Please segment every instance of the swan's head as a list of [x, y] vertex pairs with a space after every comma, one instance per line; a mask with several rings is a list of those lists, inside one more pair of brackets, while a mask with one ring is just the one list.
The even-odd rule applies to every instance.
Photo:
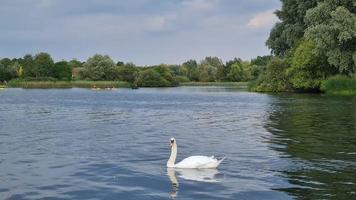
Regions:
[[170, 141], [170, 146], [172, 147], [176, 141], [175, 142], [175, 138], [171, 138]]

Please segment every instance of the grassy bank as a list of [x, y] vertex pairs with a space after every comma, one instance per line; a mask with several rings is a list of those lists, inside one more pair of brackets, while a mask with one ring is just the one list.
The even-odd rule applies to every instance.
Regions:
[[341, 76], [340, 75], [338, 76], [332, 77], [327, 80], [323, 82], [321, 89], [327, 94], [331, 95], [350, 96], [356, 96], [356, 76], [351, 77]]
[[42, 89], [51, 88], [93, 88], [94, 86], [97, 88], [127, 88], [131, 85], [127, 82], [109, 81], [29, 81], [13, 80], [8, 83], [8, 87], [23, 88], [38, 88]]
[[215, 86], [228, 87], [241, 88], [246, 89], [248, 85], [248, 82], [183, 82], [185, 83], [180, 83], [180, 86]]

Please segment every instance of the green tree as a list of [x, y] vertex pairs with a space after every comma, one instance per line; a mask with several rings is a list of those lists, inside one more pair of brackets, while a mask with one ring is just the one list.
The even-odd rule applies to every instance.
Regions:
[[154, 70], [158, 72], [160, 75], [161, 76], [171, 84], [173, 84], [174, 81], [173, 76], [169, 68], [165, 65], [161, 64], [162, 65], [159, 65], [155, 67], [154, 66]]
[[6, 67], [11, 66], [13, 63], [11, 59], [7, 58], [4, 58], [0, 60], [0, 63], [4, 65]]
[[118, 66], [124, 66], [126, 64], [124, 63], [125, 62], [119, 61], [115, 64]]
[[225, 70], [224, 66], [222, 62], [219, 58], [215, 57], [206, 57], [205, 59], [201, 61], [198, 68], [199, 74], [199, 81], [206, 82], [212, 82], [217, 80], [221, 80], [225, 75], [224, 69]]
[[218, 57], [206, 57], [200, 64], [202, 70], [206, 70], [209, 76], [209, 81], [224, 80], [226, 77], [227, 71], [224, 64], [223, 63]]
[[257, 56], [256, 58], [252, 59], [251, 58], [250, 67], [250, 79], [252, 80], [256, 80], [263, 72], [265, 70], [268, 63], [268, 62], [274, 57], [269, 55], [267, 56]]
[[200, 65], [199, 66], [199, 81], [204, 82], [212, 82], [216, 80], [216, 76], [217, 70], [216, 68], [210, 65], [202, 64]]
[[67, 61], [65, 61], [55, 62], [54, 66], [55, 72], [54, 70], [54, 75], [53, 77], [58, 79], [61, 80], [70, 80], [72, 76], [72, 68]]
[[83, 67], [83, 63], [75, 59], [73, 59], [69, 61], [68, 64], [71, 68], [71, 69], [76, 68], [82, 68]]
[[18, 63], [19, 62], [17, 62], [13, 64], [11, 60], [7, 58], [3, 58], [5, 59], [0, 60], [0, 81], [8, 81], [12, 79], [17, 77], [17, 72], [15, 67], [17, 67]]
[[92, 57], [89, 57], [80, 73], [82, 78], [91, 80], [95, 81], [104, 80], [113, 80], [117, 78], [118, 74], [116, 74], [117, 70], [116, 71], [116, 66], [112, 59], [107, 55], [102, 55], [96, 54]]
[[168, 65], [168, 67], [170, 70], [173, 76], [184, 76], [186, 75], [186, 71], [183, 70], [185, 69], [178, 65]]
[[288, 70], [288, 73], [290, 77], [290, 81], [295, 89], [300, 89], [305, 91], [312, 90], [319, 90], [322, 82], [324, 80], [331, 74], [335, 73], [335, 70], [326, 62], [326, 59], [319, 55], [314, 52], [315, 48], [315, 43], [307, 40], [303, 40], [294, 52], [292, 57], [291, 66]]
[[181, 70], [183, 74], [189, 78], [189, 80], [194, 81], [199, 81], [199, 76], [198, 65], [196, 61], [191, 59], [183, 63], [181, 67], [182, 68]]
[[226, 63], [227, 74], [225, 79], [223, 80], [230, 81], [238, 81], [236, 82], [243, 81], [249, 81], [251, 78], [251, 71], [252, 73], [251, 63], [249, 62], [243, 61], [243, 60], [239, 58], [239, 59], [236, 58], [227, 62]]
[[136, 64], [131, 63], [127, 63], [123, 65], [118, 65], [119, 80], [128, 82], [132, 84], [138, 79], [139, 73], [139, 71], [135, 65]]
[[243, 62], [242, 59], [239, 58], [235, 58], [232, 60], [227, 61], [225, 65], [226, 73], [226, 81], [231, 81], [231, 68], [233, 64], [234, 66], [234, 64]]
[[241, 63], [239, 62], [237, 62], [231, 65], [229, 73], [227, 75], [228, 80], [231, 81], [237, 81], [235, 82], [243, 81], [245, 79], [245, 75], [244, 70]]
[[47, 53], [41, 52], [34, 57], [34, 73], [35, 77], [54, 77], [55, 71], [54, 66], [54, 62], [50, 55]]
[[23, 67], [23, 76], [26, 77], [35, 77], [35, 62], [33, 56], [30, 54], [28, 54], [24, 56], [20, 63]]
[[356, 25], [355, 2], [350, 0], [326, 0], [319, 3], [316, 7], [309, 10], [306, 15], [305, 20], [308, 26], [305, 34], [308, 39], [315, 42], [315, 52], [319, 55], [325, 55], [329, 64], [338, 68], [340, 73], [347, 74], [351, 74], [356, 72]]
[[280, 21], [275, 25], [271, 31], [268, 39], [266, 42], [267, 46], [271, 49], [273, 54], [284, 57], [288, 55], [302, 37], [303, 37], [306, 26], [304, 22], [304, 17], [307, 10], [316, 6], [318, 0], [282, 0], [282, 9], [275, 12]]
[[162, 77], [160, 75], [158, 72], [151, 68], [152, 69], [147, 69], [140, 72], [139, 77], [139, 85], [143, 87], [156, 87], [165, 86], [169, 86], [169, 82]]
[[288, 64], [285, 60], [278, 58], [273, 58], [267, 65], [266, 69], [256, 82], [252, 85], [250, 89], [254, 91], [271, 92], [277, 92], [290, 91], [291, 87], [289, 82], [289, 78], [286, 73], [289, 65]]
[[176, 86], [178, 83], [173, 77], [171, 72], [169, 68], [165, 65], [159, 65], [157, 66], [151, 67], [140, 71], [139, 78], [139, 85], [145, 87], [163, 87]]
[[257, 56], [256, 58], [252, 59], [251, 60], [251, 65], [262, 66], [267, 66], [268, 62], [272, 59], [272, 56], [268, 55], [269, 56]]

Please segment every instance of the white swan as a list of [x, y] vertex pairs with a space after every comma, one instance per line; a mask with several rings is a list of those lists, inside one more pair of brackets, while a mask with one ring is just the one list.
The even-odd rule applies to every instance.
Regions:
[[171, 138], [170, 142], [171, 148], [171, 154], [169, 159], [167, 162], [167, 167], [172, 168], [185, 168], [194, 169], [217, 168], [218, 166], [225, 158], [223, 158], [219, 160], [217, 159], [213, 156], [209, 157], [205, 156], [191, 156], [187, 158], [176, 164], [175, 163], [176, 158], [177, 154], [177, 143], [175, 139]]

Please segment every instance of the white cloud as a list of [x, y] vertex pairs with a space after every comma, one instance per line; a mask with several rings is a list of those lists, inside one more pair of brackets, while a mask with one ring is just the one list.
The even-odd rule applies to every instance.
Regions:
[[273, 12], [273, 10], [269, 10], [264, 12], [259, 13], [251, 18], [248, 22], [247, 25], [248, 28], [257, 28], [255, 29], [270, 27], [279, 20], [277, 18]]

